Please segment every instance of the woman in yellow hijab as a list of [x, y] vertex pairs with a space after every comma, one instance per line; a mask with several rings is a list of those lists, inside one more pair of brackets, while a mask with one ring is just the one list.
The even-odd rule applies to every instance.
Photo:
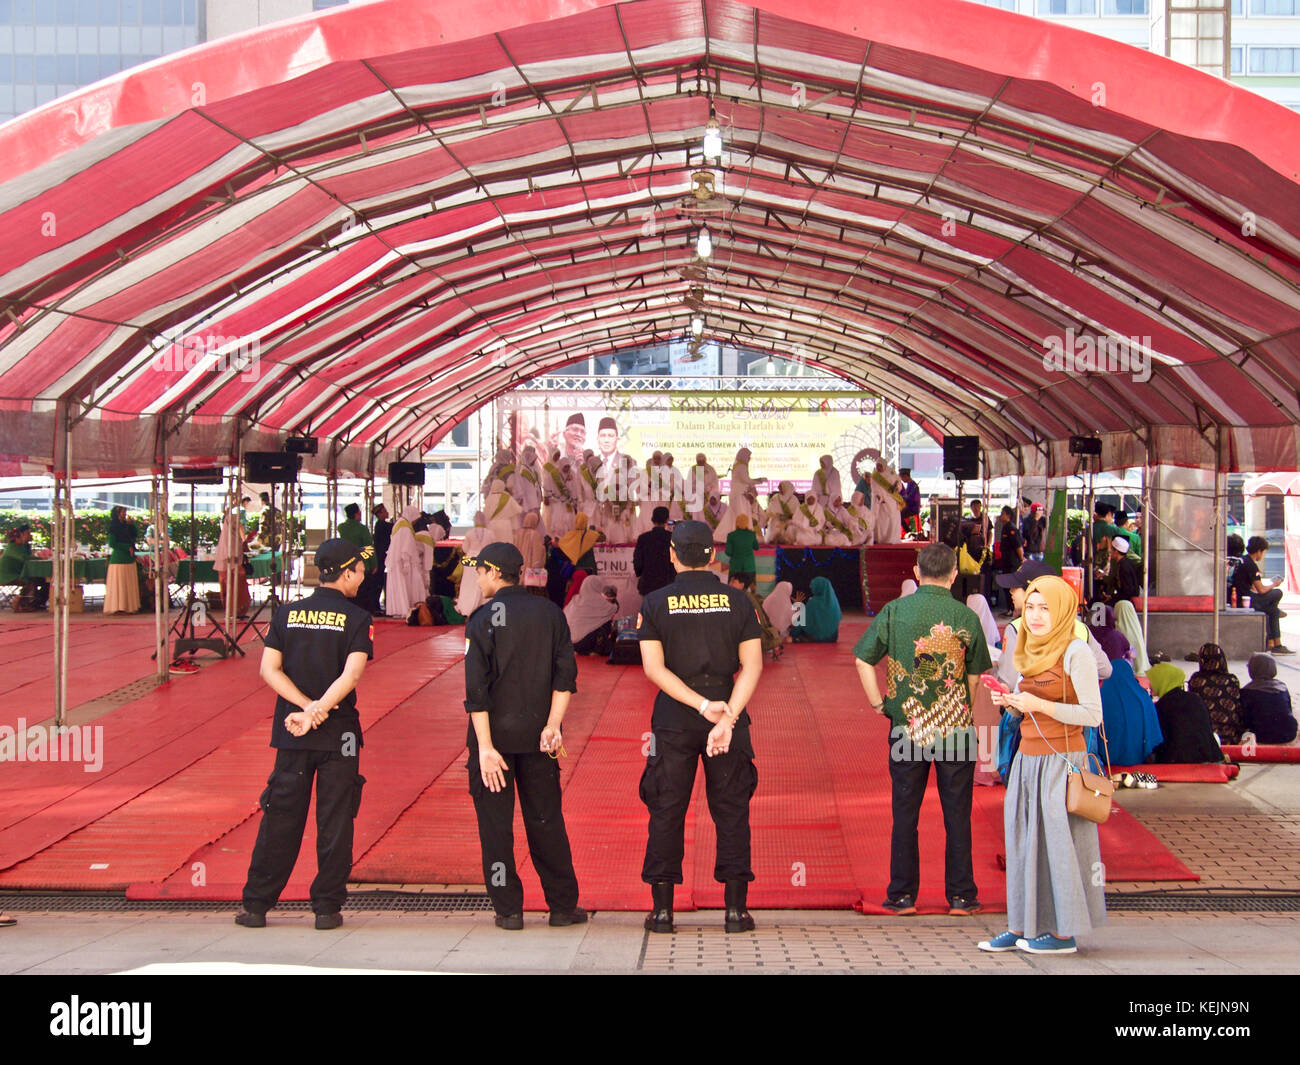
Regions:
[[583, 557], [592, 550], [600, 535], [598, 531], [588, 528], [588, 515], [583, 512], [578, 512], [575, 517], [573, 530], [558, 539], [556, 545], [574, 566], [578, 566]]
[[1022, 950], [1038, 954], [1076, 953], [1075, 935], [1105, 923], [1104, 884], [1096, 823], [1066, 813], [1067, 774], [1085, 765], [1086, 745], [1083, 728], [1101, 725], [1102, 709], [1096, 661], [1086, 641], [1076, 635], [1077, 596], [1069, 584], [1057, 576], [1042, 576], [1029, 583], [1013, 662], [1020, 676], [1014, 694], [994, 693], [993, 702], [1021, 718], [1021, 744], [1010, 771], [1004, 803], [1008, 930], [978, 946], [984, 951]]

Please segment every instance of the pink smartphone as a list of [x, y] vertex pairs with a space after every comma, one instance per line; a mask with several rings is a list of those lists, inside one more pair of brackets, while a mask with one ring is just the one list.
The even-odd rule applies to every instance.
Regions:
[[1004, 695], [1010, 694], [1010, 690], [994, 676], [989, 674], [981, 674], [980, 679], [981, 683], [991, 691], [1000, 693]]

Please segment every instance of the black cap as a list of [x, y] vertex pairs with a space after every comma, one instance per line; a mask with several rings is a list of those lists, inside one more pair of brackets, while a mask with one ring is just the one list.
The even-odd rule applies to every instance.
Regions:
[[710, 561], [714, 546], [712, 531], [704, 522], [688, 520], [675, 523], [671, 536], [671, 543], [679, 559], [688, 566], [702, 566]]
[[345, 570], [349, 569], [358, 561], [370, 558], [374, 552], [372, 546], [360, 547], [343, 538], [332, 538], [325, 541], [315, 550], [314, 562], [324, 580], [333, 581]]
[[1038, 577], [1050, 575], [1060, 577], [1060, 571], [1042, 561], [1027, 560], [1013, 573], [997, 575], [996, 580], [998, 585], [1004, 588], [1027, 588], [1030, 582]]
[[508, 579], [518, 579], [523, 567], [523, 556], [515, 545], [507, 542], [494, 542], [484, 546], [474, 558], [466, 559], [463, 564], [472, 568], [484, 567], [495, 569]]

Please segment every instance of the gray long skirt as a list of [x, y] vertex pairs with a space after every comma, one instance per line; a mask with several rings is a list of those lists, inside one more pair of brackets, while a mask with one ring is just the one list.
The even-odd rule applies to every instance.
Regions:
[[[1105, 923], [1104, 872], [1100, 857], [1097, 823], [1066, 813], [1067, 766], [1059, 755], [1028, 756], [1018, 751], [1010, 773], [1004, 807], [1008, 928], [1031, 939], [1046, 932], [1063, 938], [1084, 934]], [[1069, 752], [1070, 761], [1077, 766], [1083, 765], [1084, 753]]]

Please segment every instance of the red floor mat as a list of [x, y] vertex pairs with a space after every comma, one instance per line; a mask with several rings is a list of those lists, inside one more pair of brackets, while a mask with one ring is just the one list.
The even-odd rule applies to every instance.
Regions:
[[1165, 783], [1225, 783], [1236, 778], [1240, 771], [1239, 766], [1224, 763], [1212, 764], [1203, 764], [1147, 763], [1136, 766], [1111, 766], [1111, 774], [1136, 773], [1146, 773]]
[[[132, 897], [238, 897], [258, 823], [256, 800], [272, 761], [266, 744], [268, 700], [253, 661], [216, 663], [105, 716], [105, 769], [85, 775], [79, 766], [39, 764], [0, 776], [0, 864], [5, 887], [90, 888], [129, 884]], [[793, 646], [781, 662], [768, 665], [752, 709], [759, 782], [752, 810], [755, 880], [749, 899], [758, 908], [874, 907], [884, 897], [888, 876], [890, 820], [887, 721], [867, 712], [849, 649], [866, 622], [849, 620], [842, 626], [840, 644]], [[465, 777], [461, 632], [379, 625], [376, 634], [380, 654], [363, 679], [366, 793], [358, 821], [354, 881], [392, 884], [481, 883], [481, 854]], [[566, 817], [584, 904], [592, 909], [644, 910], [648, 891], [640, 879], [647, 816], [638, 794], [654, 691], [640, 670], [584, 658], [566, 725], [567, 757], [561, 762]], [[1196, 879], [1136, 819], [1118, 807], [1100, 835], [1109, 879]], [[677, 896], [678, 909], [721, 905], [721, 890], [712, 877], [715, 843], [700, 774], [688, 819], [683, 885]], [[1004, 905], [1004, 878], [996, 863], [1002, 847], [1002, 788], [976, 788], [973, 809], [974, 857], [981, 899], [991, 911]], [[921, 907], [943, 910], [943, 830], [933, 784], [921, 814]], [[311, 821], [286, 898], [304, 898], [315, 867]], [[517, 817], [516, 848], [529, 908], [544, 906]], [[194, 885], [193, 862], [202, 862], [207, 883]]]
[[1254, 745], [1251, 754], [1246, 754], [1242, 745], [1228, 745], [1222, 747], [1223, 753], [1235, 761], [1246, 762], [1292, 763], [1300, 763], [1300, 745]]

